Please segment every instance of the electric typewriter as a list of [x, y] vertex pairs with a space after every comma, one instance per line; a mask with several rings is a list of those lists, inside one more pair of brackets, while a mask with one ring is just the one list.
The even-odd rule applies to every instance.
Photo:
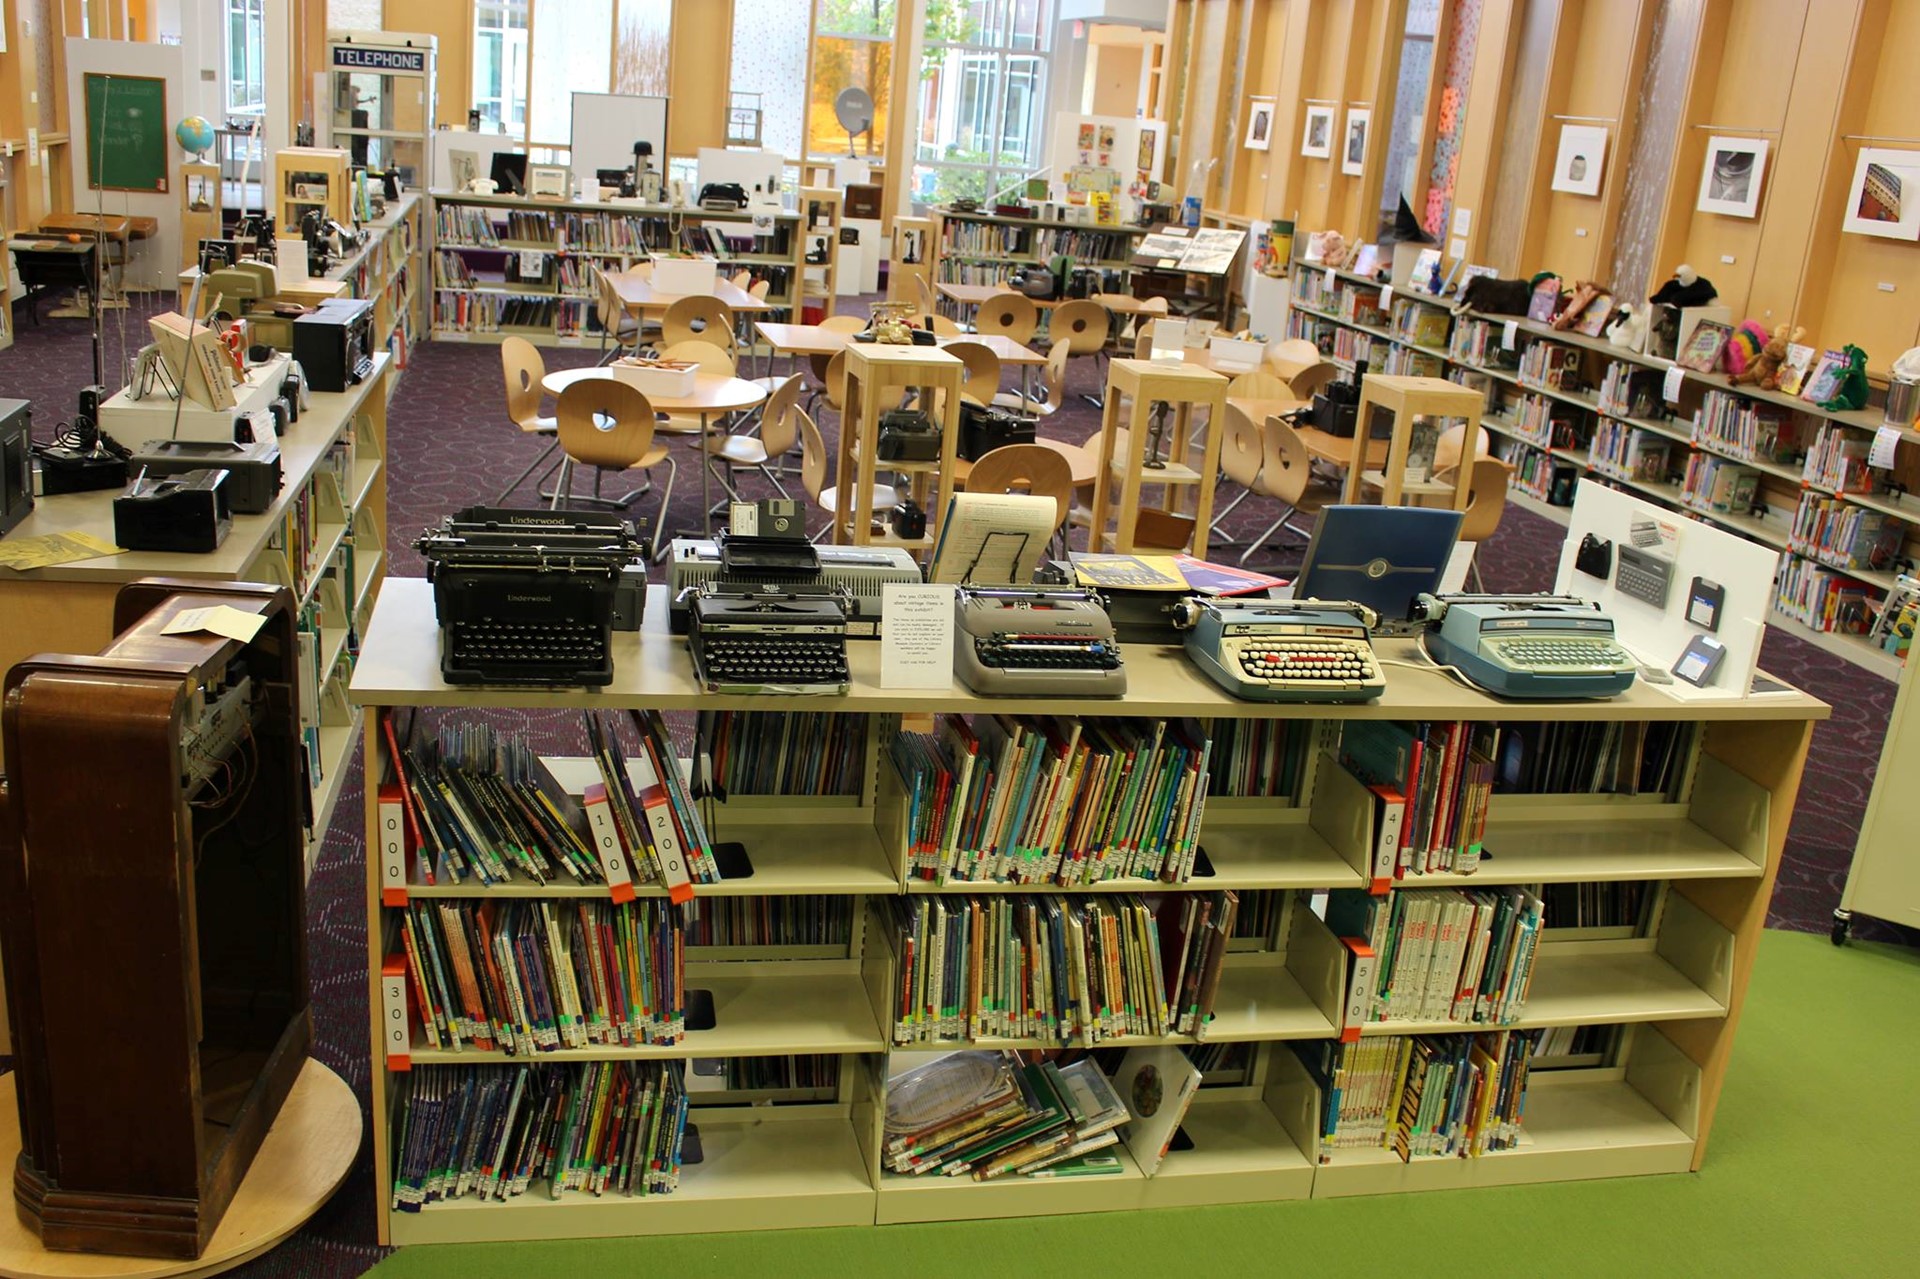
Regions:
[[453, 515], [415, 541], [415, 548], [425, 555], [440, 625], [442, 678], [449, 684], [607, 685], [612, 679], [611, 631], [638, 627], [645, 596], [645, 565], [649, 547], [630, 521], [599, 512], [472, 507]]
[[1453, 668], [1480, 689], [1514, 699], [1606, 698], [1625, 691], [1634, 681], [1638, 663], [1615, 639], [1614, 622], [1594, 603], [1570, 596], [1536, 595], [1420, 595], [1414, 609], [1427, 625], [1422, 647], [1436, 663]]
[[1110, 618], [1098, 594], [1084, 590], [962, 587], [956, 591], [955, 669], [963, 683], [976, 692], [989, 695], [1029, 695], [1119, 697], [1126, 693], [1126, 675]]
[[1193, 597], [1186, 602], [1177, 623], [1186, 632], [1185, 649], [1188, 659], [1228, 692], [1244, 700], [1279, 702], [1356, 702], [1378, 699], [1386, 685], [1371, 645], [1370, 632], [1377, 623], [1373, 611], [1358, 603]]
[[690, 648], [696, 679], [707, 692], [844, 695], [850, 688], [850, 677], [846, 654], [847, 618], [852, 603], [846, 590], [803, 583], [746, 585], [715, 582], [689, 588]]

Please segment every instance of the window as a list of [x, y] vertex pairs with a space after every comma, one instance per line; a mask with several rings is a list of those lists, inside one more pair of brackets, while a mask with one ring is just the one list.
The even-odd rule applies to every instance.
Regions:
[[264, 72], [265, 59], [264, 38], [264, 0], [225, 0], [227, 15], [226, 39], [227, 47], [227, 70], [226, 110], [231, 115], [262, 115], [265, 109]]
[[[672, 21], [672, 0], [619, 0], [617, 38], [614, 48], [612, 84], [614, 92], [650, 96], [667, 96], [669, 92], [669, 70]], [[570, 7], [578, 0], [566, 0]]]
[[1052, 0], [927, 0], [926, 42], [919, 84], [920, 127], [917, 131], [911, 197], [922, 207], [964, 196], [983, 199], [1017, 186], [1041, 167]]
[[614, 13], [614, 0], [567, 0], [563, 3], [542, 3], [536, 12], [532, 36], [531, 85], [527, 123], [529, 139], [534, 143], [565, 146], [571, 141], [573, 91], [608, 93], [610, 88], [610, 43]]
[[525, 138], [527, 105], [528, 27], [528, 0], [476, 0], [472, 85], [473, 107], [479, 109], [482, 132], [504, 132], [519, 138]]
[[[884, 155], [892, 82], [896, 0], [817, 0], [813, 77], [808, 111], [807, 148], [810, 156], [844, 155], [850, 139], [833, 108], [838, 95], [849, 87], [865, 88], [875, 103], [871, 129], [853, 139], [854, 150], [866, 156]], [[929, 0], [930, 6], [942, 6], [950, 0]]]
[[729, 89], [735, 95], [756, 95], [741, 102], [749, 109], [758, 106], [761, 146], [796, 160], [804, 158], [803, 125], [808, 106], [806, 87], [811, 0], [735, 0]]

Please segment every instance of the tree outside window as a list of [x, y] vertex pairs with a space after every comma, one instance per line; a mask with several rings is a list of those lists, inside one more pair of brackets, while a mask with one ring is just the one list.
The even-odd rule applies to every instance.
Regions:
[[928, 0], [925, 44], [919, 84], [920, 127], [916, 130], [912, 198], [916, 206], [945, 203], [960, 196], [981, 199], [1016, 188], [1041, 166], [1053, 0]]
[[872, 158], [884, 155], [892, 93], [894, 36], [897, 13], [896, 0], [817, 0], [813, 74], [808, 112], [807, 149], [810, 156], [846, 155], [849, 140], [833, 109], [837, 96], [848, 87], [865, 88], [875, 103], [872, 129], [852, 140], [855, 153]]

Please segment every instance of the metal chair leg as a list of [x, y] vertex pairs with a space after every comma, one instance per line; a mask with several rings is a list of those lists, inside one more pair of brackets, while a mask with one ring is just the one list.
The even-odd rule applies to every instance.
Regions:
[[1239, 558], [1238, 563], [1242, 566], [1278, 532], [1284, 528], [1299, 535], [1302, 531], [1289, 522], [1297, 513], [1297, 508], [1289, 508], [1261, 535], [1251, 540], [1246, 549]]
[[1231, 545], [1237, 541], [1221, 530], [1221, 524], [1251, 493], [1252, 489], [1243, 489], [1232, 501], [1217, 513], [1209, 531], [1210, 541]]
[[500, 493], [495, 504], [504, 504], [508, 496], [527, 480], [529, 476], [558, 450], [560, 446], [556, 437], [549, 445], [519, 476]]

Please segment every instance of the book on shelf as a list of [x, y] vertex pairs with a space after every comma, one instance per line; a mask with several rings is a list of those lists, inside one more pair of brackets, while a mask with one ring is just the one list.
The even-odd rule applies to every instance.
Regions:
[[1856, 578], [1797, 555], [1784, 555], [1775, 591], [1774, 605], [1775, 611], [1816, 631], [1825, 633], [1866, 634], [1871, 626], [1877, 602], [1871, 590]]
[[1152, 1177], [1158, 1172], [1199, 1089], [1202, 1077], [1198, 1067], [1177, 1047], [1142, 1047], [1129, 1050], [1117, 1069], [1114, 1081], [1131, 1117], [1124, 1137], [1130, 1154], [1145, 1176]]
[[1747, 461], [1798, 465], [1807, 451], [1805, 420], [1782, 407], [1717, 390], [1708, 390], [1695, 413], [1690, 431], [1693, 443], [1720, 450]]
[[1230, 891], [1165, 896], [1157, 913], [1142, 896], [1130, 895], [1062, 899], [1054, 896], [1001, 895], [891, 898], [887, 905], [889, 938], [900, 961], [892, 1039], [897, 1044], [956, 1042], [987, 1038], [1029, 1038], [1055, 1043], [1098, 1043], [1127, 1036], [1206, 1035], [1237, 912], [1238, 895]]
[[1009, 1175], [1081, 1175], [1105, 1170], [1104, 1164], [1065, 1170], [1065, 1165], [1117, 1144], [1130, 1112], [1091, 1057], [1062, 1065], [1047, 1060], [1026, 1060], [1002, 1051], [949, 1053], [889, 1079], [883, 1139], [884, 1162], [888, 1172], [913, 1176], [933, 1173], [985, 1182]]
[[980, 716], [971, 724], [943, 715], [934, 734], [904, 732], [895, 736], [889, 752], [906, 798], [910, 876], [940, 882], [1054, 883], [1073, 887], [1128, 877], [1183, 883], [1192, 876], [1205, 806], [1211, 744], [1194, 721], [1139, 721], [1020, 716]]
[[684, 1062], [614, 1061], [472, 1066], [430, 1066], [412, 1071], [397, 1087], [391, 1203], [396, 1210], [415, 1212], [435, 1203], [457, 1200], [502, 1201], [528, 1194], [541, 1182], [546, 1197], [558, 1200], [569, 1194], [648, 1196], [673, 1194], [679, 1186], [690, 1116]]
[[599, 1045], [674, 1044], [686, 1036], [685, 941], [681, 908], [653, 897], [618, 903], [600, 899], [485, 901], [413, 899], [399, 921], [426, 1044], [458, 1051], [467, 1047], [519, 1056]]
[[1680, 504], [1702, 511], [1719, 514], [1741, 514], [1754, 506], [1759, 496], [1762, 473], [1750, 466], [1716, 455], [1695, 452], [1690, 455], [1682, 482]]
[[1868, 640], [1883, 650], [1904, 659], [1910, 649], [1916, 625], [1920, 623], [1920, 578], [1901, 573], [1876, 614], [1868, 634]]
[[1318, 1162], [1335, 1163], [1341, 1150], [1386, 1148], [1405, 1162], [1431, 1156], [1471, 1157], [1514, 1148], [1520, 1141], [1530, 1067], [1540, 1032], [1499, 1031], [1486, 1033], [1371, 1037], [1353, 1042], [1297, 1041], [1289, 1045], [1320, 1092]]
[[1788, 534], [1789, 549], [1834, 568], [1861, 571], [1885, 571], [1891, 569], [1902, 551], [1906, 529], [1904, 522], [1878, 511], [1855, 506], [1843, 499], [1803, 491]]
[[1545, 911], [1541, 896], [1523, 887], [1505, 887], [1491, 890], [1408, 889], [1382, 896], [1360, 889], [1335, 889], [1327, 899], [1325, 923], [1339, 938], [1363, 941], [1371, 964], [1353, 963], [1346, 1002], [1348, 1030], [1369, 1022], [1452, 1022], [1464, 1025], [1498, 1025], [1513, 1022], [1523, 1010], [1533, 971]]
[[1868, 461], [1872, 444], [1872, 438], [1857, 431], [1830, 424], [1822, 424], [1812, 446], [1807, 452], [1802, 475], [1806, 482], [1830, 489], [1837, 493], [1871, 493], [1875, 488]]
[[1339, 762], [1365, 785], [1387, 787], [1406, 798], [1396, 877], [1434, 873], [1473, 873], [1479, 862], [1498, 749], [1497, 727], [1490, 724], [1441, 723], [1408, 724], [1385, 721], [1358, 721], [1345, 725], [1340, 746]]

